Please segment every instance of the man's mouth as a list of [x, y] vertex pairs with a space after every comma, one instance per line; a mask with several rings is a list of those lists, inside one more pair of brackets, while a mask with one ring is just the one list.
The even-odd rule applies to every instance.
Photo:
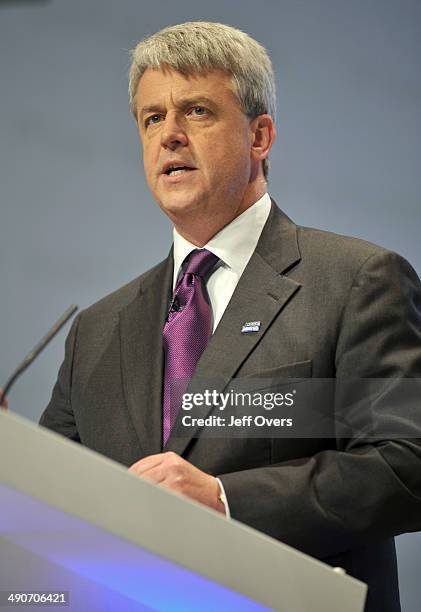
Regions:
[[170, 177], [176, 177], [183, 174], [190, 172], [196, 169], [189, 161], [175, 158], [175, 159], [165, 161], [161, 168], [161, 173]]
[[176, 176], [186, 172], [189, 172], [195, 169], [185, 166], [175, 166], [173, 167], [168, 168], [165, 174], [169, 176]]

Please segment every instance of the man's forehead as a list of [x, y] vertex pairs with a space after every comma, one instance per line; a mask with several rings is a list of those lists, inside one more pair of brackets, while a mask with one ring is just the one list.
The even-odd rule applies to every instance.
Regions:
[[147, 68], [141, 77], [137, 89], [137, 97], [144, 100], [150, 96], [159, 96], [159, 94], [165, 94], [165, 87], [174, 87], [179, 95], [183, 97], [185, 96], [198, 95], [202, 93], [212, 99], [218, 97], [218, 93], [222, 90], [228, 90], [232, 91], [232, 76], [227, 72], [220, 69], [211, 70], [205, 73], [196, 72], [187, 74], [182, 73], [167, 66], [163, 66], [159, 68]]

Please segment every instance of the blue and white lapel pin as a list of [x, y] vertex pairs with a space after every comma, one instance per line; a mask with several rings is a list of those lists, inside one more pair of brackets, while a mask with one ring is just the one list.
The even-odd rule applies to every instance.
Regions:
[[259, 321], [254, 321], [252, 322], [245, 322], [242, 327], [241, 329], [241, 333], [256, 332], [260, 331], [261, 322]]

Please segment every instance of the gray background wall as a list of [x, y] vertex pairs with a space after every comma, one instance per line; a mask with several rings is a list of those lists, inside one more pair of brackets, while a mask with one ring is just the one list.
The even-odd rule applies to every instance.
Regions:
[[[237, 0], [192, 1], [58, 0], [50, 2], [0, 3], [0, 178], [1, 192], [0, 243], [0, 382], [5, 380], [17, 363], [72, 301], [84, 307], [141, 273], [166, 255], [171, 240], [170, 225], [152, 201], [145, 182], [135, 127], [128, 111], [126, 74], [129, 66], [128, 50], [140, 39], [169, 24], [198, 19], [224, 22], [245, 30], [267, 46], [275, 65], [279, 100], [278, 139], [271, 157], [270, 193], [295, 221], [368, 239], [400, 252], [421, 272], [420, 230], [421, 86], [421, 4], [419, 0]], [[36, 420], [47, 402], [63, 355], [63, 331], [14, 389], [10, 398], [13, 410]], [[419, 533], [398, 538], [403, 609], [408, 612], [421, 609], [421, 538]]]

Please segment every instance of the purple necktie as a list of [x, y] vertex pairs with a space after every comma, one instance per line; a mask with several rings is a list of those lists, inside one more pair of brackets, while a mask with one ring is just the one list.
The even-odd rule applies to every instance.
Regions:
[[193, 374], [199, 359], [206, 347], [212, 334], [212, 315], [209, 303], [204, 279], [215, 265], [219, 258], [205, 249], [193, 251], [189, 257], [186, 269], [178, 282], [174, 291], [171, 309], [163, 330], [163, 336], [165, 356], [164, 395], [163, 408], [163, 446], [165, 446], [181, 406], [182, 397]]

